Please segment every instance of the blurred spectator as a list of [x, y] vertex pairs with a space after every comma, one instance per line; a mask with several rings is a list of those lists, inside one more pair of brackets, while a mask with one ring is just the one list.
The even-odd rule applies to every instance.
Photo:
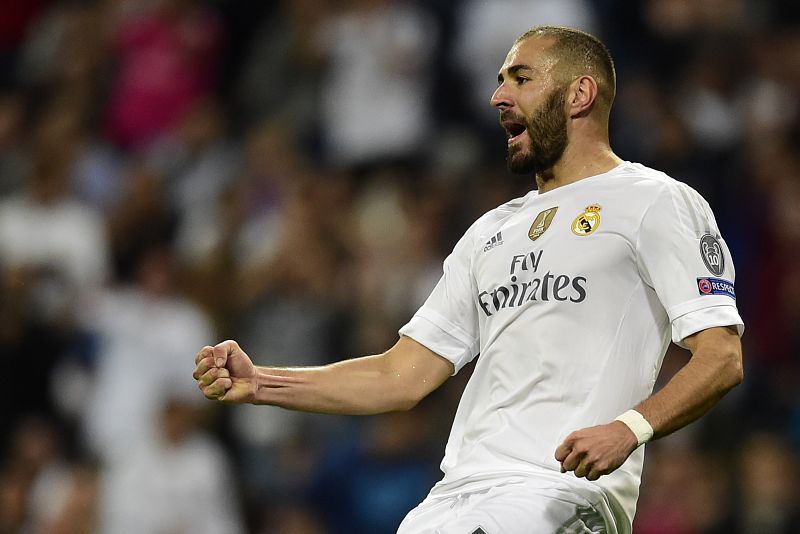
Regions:
[[730, 471], [724, 468], [724, 459], [705, 454], [687, 443], [682, 443], [675, 435], [648, 447], [648, 460], [645, 468], [647, 484], [643, 485], [633, 530], [638, 534], [659, 534], [730, 533], [730, 521], [732, 510], [729, 504], [732, 496], [730, 490], [732, 480]]
[[313, 129], [320, 126], [320, 92], [323, 87], [325, 68], [323, 61], [326, 51], [319, 43], [321, 26], [327, 22], [332, 6], [328, 0], [295, 0], [288, 2], [281, 2], [274, 15], [264, 17], [248, 48], [244, 65], [236, 87], [236, 97], [241, 108], [243, 124], [248, 127], [256, 127], [261, 121], [278, 119], [290, 121], [300, 140], [309, 140], [315, 136]]
[[197, 428], [197, 422], [200, 415], [194, 399], [188, 401], [182, 396], [165, 400], [158, 411], [158, 430], [154, 440], [147, 442], [139, 442], [131, 448], [123, 461], [107, 469], [103, 478], [99, 532], [112, 534], [153, 534], [187, 532], [202, 534], [235, 534], [244, 532], [240, 518], [229, 464], [223, 451], [215, 440]]
[[129, 453], [150, 443], [158, 437], [159, 414], [170, 396], [182, 393], [198, 402], [191, 377], [193, 366], [192, 354], [215, 337], [204, 313], [191, 302], [181, 297], [177, 286], [178, 280], [171, 251], [162, 243], [155, 243], [144, 249], [135, 264], [135, 277], [132, 283], [113, 288], [99, 295], [87, 308], [84, 315], [85, 328], [98, 337], [97, 361], [84, 416], [84, 429], [86, 442], [91, 451], [109, 467], [125, 464]]
[[329, 529], [325, 528], [314, 512], [308, 505], [292, 502], [280, 502], [262, 511], [263, 519], [255, 533], [260, 534], [329, 534]]
[[434, 18], [419, 4], [405, 0], [350, 0], [321, 27], [319, 41], [328, 65], [323, 86], [321, 118], [323, 139], [329, 161], [338, 165], [366, 165], [380, 159], [399, 160], [413, 158], [421, 152], [432, 135], [433, 121], [428, 109], [431, 85], [432, 54], [438, 38]]
[[260, 265], [269, 261], [276, 249], [283, 227], [282, 215], [287, 199], [292, 190], [308, 180], [310, 172], [308, 163], [295, 145], [296, 136], [292, 127], [280, 121], [266, 120], [250, 131], [246, 141], [239, 175], [233, 187], [233, 195], [230, 213], [216, 214], [225, 223], [218, 225], [223, 231], [219, 245], [228, 249], [234, 256], [238, 265], [248, 268], [253, 265]]
[[22, 138], [23, 134], [23, 124], [26, 112], [24, 97], [20, 94], [10, 91], [0, 93], [0, 195], [8, 195], [21, 187], [26, 176], [30, 171], [30, 162], [25, 145]]
[[90, 112], [89, 105], [81, 95], [65, 93], [54, 97], [41, 104], [38, 113], [37, 127], [33, 130], [33, 142], [35, 146], [52, 147], [46, 150], [56, 150], [64, 153], [69, 159], [67, 174], [67, 186], [71, 194], [83, 203], [87, 203], [101, 215], [105, 215], [119, 203], [126, 187], [124, 172], [124, 158], [94, 132], [87, 116]]
[[13, 195], [0, 200], [0, 267], [7, 272], [21, 272], [32, 282], [28, 288], [39, 316], [50, 319], [69, 315], [76, 298], [92, 293], [106, 281], [109, 273], [109, 251], [105, 227], [100, 215], [88, 206], [70, 196], [68, 174], [73, 161], [71, 152], [60, 146], [47, 145], [36, 154], [35, 166], [24, 189]]
[[[54, 367], [69, 343], [70, 332], [67, 324], [57, 324], [62, 318], [43, 317], [41, 306], [34, 293], [35, 280], [28, 271], [3, 269], [0, 273], [0, 360], [6, 365], [13, 366], [20, 375], [41, 387], [32, 388], [24, 381], [11, 381], [6, 392], [7, 398], [14, 401], [0, 404], [0, 416], [8, 428], [12, 428], [28, 414], [52, 413], [54, 402], [48, 385], [52, 377]], [[0, 435], [0, 451], [11, 435], [5, 432]]]
[[706, 150], [713, 153], [733, 149], [741, 139], [742, 131], [741, 119], [735, 107], [736, 87], [735, 83], [739, 75], [739, 67], [733, 58], [740, 56], [742, 52], [731, 54], [731, 48], [735, 47], [735, 42], [721, 42], [698, 51], [690, 64], [678, 100], [677, 107], [696, 142]]
[[30, 481], [21, 468], [12, 464], [2, 466], [0, 473], [0, 534], [17, 534], [23, 530], [27, 517], [27, 502], [30, 489]]
[[21, 50], [19, 73], [20, 81], [29, 89], [43, 97], [56, 96], [79, 102], [81, 106], [92, 106], [101, 88], [97, 83], [97, 78], [103, 76], [109, 60], [109, 24], [107, 12], [101, 2], [53, 2], [34, 23], [27, 34]]
[[224, 31], [216, 14], [208, 5], [194, 0], [158, 0], [153, 7], [142, 13], [123, 18], [116, 29], [115, 38], [118, 54], [118, 71], [108, 99], [106, 122], [106, 132], [110, 139], [122, 147], [141, 148], [168, 132], [180, 122], [197, 100], [206, 95], [215, 87], [216, 60], [220, 52]]
[[[72, 465], [60, 485], [55, 488], [47, 486], [45, 491], [51, 498], [42, 511], [44, 515], [41, 531], [62, 534], [92, 534], [96, 532], [97, 523], [98, 493], [98, 474], [94, 466], [86, 465]], [[44, 480], [41, 484], [49, 484], [49, 480]], [[53, 496], [53, 489], [58, 490]]]
[[463, 7], [457, 10], [457, 22], [455, 50], [455, 61], [466, 76], [469, 99], [465, 102], [469, 115], [477, 120], [477, 124], [484, 127], [496, 125], [498, 121], [497, 112], [489, 104], [489, 100], [496, 87], [497, 74], [504, 61], [510, 45], [520, 35], [532, 27], [539, 25], [557, 25], [574, 27], [598, 35], [593, 5], [589, 0], [541, 0], [534, 2], [523, 0], [465, 0]]
[[6, 468], [3, 474], [3, 492], [0, 498], [0, 532], [29, 532], [33, 533], [56, 532], [66, 534], [90, 534], [95, 528], [96, 485], [95, 470], [89, 466], [71, 462], [65, 456], [63, 437], [54, 421], [38, 416], [29, 416], [12, 428]]
[[755, 344], [752, 358], [768, 361], [777, 369], [785, 369], [789, 364], [797, 368], [798, 356], [795, 344], [800, 306], [796, 279], [790, 267], [798, 260], [800, 237], [797, 204], [800, 199], [800, 160], [787, 142], [777, 138], [768, 138], [752, 144], [753, 151], [749, 166], [752, 183], [751, 195], [759, 202], [752, 208], [750, 227], [756, 231], [753, 255], [759, 259], [756, 268], [758, 274], [751, 282], [750, 304], [754, 312], [752, 322], [752, 334]]
[[358, 246], [354, 251], [357, 273], [353, 281], [353, 305], [358, 336], [355, 340], [354, 352], [368, 354], [392, 345], [396, 338], [397, 325], [412, 314], [423, 303], [441, 275], [441, 253], [440, 246], [445, 230], [447, 203], [442, 191], [431, 185], [414, 182], [412, 173], [387, 166], [375, 170], [356, 199], [353, 211], [355, 215]]
[[111, 241], [116, 279], [122, 281], [130, 281], [134, 276], [136, 265], [143, 250], [155, 242], [168, 243], [174, 239], [177, 222], [177, 207], [172, 205], [165, 189], [164, 179], [158, 172], [143, 164], [133, 164], [127, 171], [125, 178], [125, 188], [110, 212], [107, 221]]
[[796, 526], [800, 520], [800, 493], [798, 493], [799, 469], [797, 456], [789, 449], [785, 440], [778, 436], [769, 434], [754, 434], [743, 444], [739, 457], [738, 469], [742, 472], [739, 481], [739, 500], [737, 510], [737, 532], [743, 534], [758, 534], [762, 533], [787, 534], [796, 531]]
[[[285, 192], [280, 207], [275, 207], [282, 223], [274, 235], [273, 249], [258, 261], [242, 262], [236, 286], [239, 300], [237, 334], [261, 361], [281, 365], [320, 365], [332, 354], [342, 353], [341, 335], [337, 330], [341, 320], [339, 293], [347, 290], [347, 274], [336, 268], [348, 252], [335, 224], [329, 224], [328, 219], [337, 213], [334, 206], [322, 204], [326, 188], [322, 185], [316, 187], [300, 181]], [[297, 436], [304, 421], [316, 417], [283, 410], [260, 410], [255, 406], [246, 406], [233, 412], [233, 425], [245, 451], [246, 475], [255, 486], [263, 488], [272, 486], [275, 482], [264, 453]]]
[[227, 135], [225, 117], [221, 104], [210, 97], [196, 102], [174, 130], [153, 143], [145, 158], [147, 162], [163, 179], [162, 187], [168, 204], [175, 207], [178, 221], [176, 248], [183, 264], [189, 266], [205, 263], [218, 244], [220, 224], [218, 205], [230, 188], [239, 164], [239, 150]]
[[438, 478], [438, 473], [432, 468], [431, 457], [438, 456], [438, 451], [431, 456], [428, 446], [432, 428], [423, 409], [416, 413], [402, 412], [387, 414], [372, 418], [365, 424], [363, 431], [337, 443], [323, 455], [317, 479], [311, 493], [312, 501], [321, 512], [332, 534], [367, 533], [387, 533], [395, 531], [406, 513], [424, 498], [429, 488]]
[[4, 15], [0, 20], [0, 85], [5, 86], [14, 81], [17, 74], [17, 63], [19, 47], [31, 24], [35, 22], [41, 11], [49, 0], [32, 0], [25, 2], [18, 2], [14, 0], [5, 0], [0, 3], [0, 10]]

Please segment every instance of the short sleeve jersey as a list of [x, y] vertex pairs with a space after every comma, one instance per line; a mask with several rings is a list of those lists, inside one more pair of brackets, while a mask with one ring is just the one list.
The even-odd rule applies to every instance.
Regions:
[[607, 497], [620, 533], [629, 531], [636, 505], [644, 455], [642, 446], [616, 471], [592, 483], [561, 472], [554, 456], [556, 447], [574, 430], [609, 422], [650, 395], [670, 339], [679, 344], [689, 335], [714, 326], [735, 326], [741, 335], [744, 326], [736, 308], [733, 262], [708, 203], [689, 186], [639, 164], [626, 162], [611, 170], [540, 194], [534, 191], [486, 213], [469, 228], [444, 263], [444, 274], [426, 302], [400, 331], [453, 363], [457, 371], [480, 354], [460, 402], [441, 466], [445, 477], [431, 492], [442, 493], [501, 473], [554, 475]]

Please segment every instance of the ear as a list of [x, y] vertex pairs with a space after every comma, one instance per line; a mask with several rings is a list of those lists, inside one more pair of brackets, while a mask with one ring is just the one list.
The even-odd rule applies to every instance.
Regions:
[[596, 80], [592, 76], [586, 75], [582, 75], [576, 79], [570, 84], [567, 102], [567, 110], [570, 118], [576, 118], [586, 116], [592, 109], [598, 96], [598, 88]]

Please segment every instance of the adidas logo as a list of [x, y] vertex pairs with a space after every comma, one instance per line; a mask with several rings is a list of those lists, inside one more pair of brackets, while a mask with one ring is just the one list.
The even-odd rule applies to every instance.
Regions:
[[484, 253], [485, 252], [495, 247], [503, 244], [502, 232], [498, 232], [497, 234], [487, 241], [483, 249]]

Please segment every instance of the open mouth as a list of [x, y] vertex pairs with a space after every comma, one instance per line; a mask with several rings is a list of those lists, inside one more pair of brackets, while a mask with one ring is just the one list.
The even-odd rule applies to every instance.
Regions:
[[510, 145], [519, 140], [520, 140], [525, 133], [527, 129], [525, 124], [512, 119], [506, 120], [501, 123], [506, 132], [509, 146]]

